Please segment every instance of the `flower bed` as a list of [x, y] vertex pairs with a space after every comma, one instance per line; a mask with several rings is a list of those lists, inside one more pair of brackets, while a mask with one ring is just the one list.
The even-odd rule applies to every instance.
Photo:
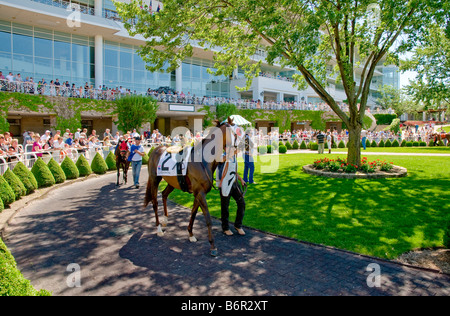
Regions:
[[407, 169], [397, 166], [390, 162], [383, 160], [368, 161], [367, 157], [362, 158], [360, 167], [350, 163], [347, 163], [347, 160], [339, 158], [335, 159], [329, 159], [327, 158], [316, 160], [312, 165], [304, 166], [303, 170], [307, 173], [337, 178], [380, 178], [399, 177], [403, 177], [407, 175]]

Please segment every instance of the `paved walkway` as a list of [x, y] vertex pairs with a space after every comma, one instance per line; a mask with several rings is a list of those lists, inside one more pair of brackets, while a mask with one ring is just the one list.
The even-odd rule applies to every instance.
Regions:
[[[220, 231], [220, 222], [214, 219], [214, 230], [219, 256], [214, 258], [209, 255], [209, 245], [203, 216], [199, 214], [194, 228], [199, 241], [195, 244], [189, 243], [186, 230], [190, 213], [186, 208], [170, 204], [169, 225], [163, 238], [157, 238], [151, 206], [143, 212], [141, 208], [145, 188], [135, 189], [128, 186], [114, 187], [115, 175], [110, 174], [50, 191], [45, 198], [35, 201], [18, 213], [11, 221], [6, 231], [6, 242], [24, 275], [38, 289], [43, 288], [52, 291], [54, 295], [195, 295], [207, 296], [234, 295], [450, 295], [450, 276], [358, 255], [330, 248], [302, 243], [248, 229], [245, 237], [238, 236], [226, 237]], [[69, 287], [67, 281], [72, 279], [74, 270], [67, 269], [73, 262], [81, 268], [81, 287]], [[373, 263], [380, 272], [380, 287], [369, 287], [367, 281], [377, 281], [366, 268]], [[147, 173], [143, 169], [142, 184]]]

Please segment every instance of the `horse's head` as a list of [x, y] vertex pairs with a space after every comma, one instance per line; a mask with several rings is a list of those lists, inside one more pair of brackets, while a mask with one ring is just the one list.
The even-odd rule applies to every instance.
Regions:
[[223, 149], [225, 150], [228, 148], [237, 147], [239, 143], [242, 139], [244, 134], [242, 129], [234, 123], [232, 118], [228, 117], [227, 121], [220, 123], [217, 124], [217, 127], [220, 129], [222, 138]]

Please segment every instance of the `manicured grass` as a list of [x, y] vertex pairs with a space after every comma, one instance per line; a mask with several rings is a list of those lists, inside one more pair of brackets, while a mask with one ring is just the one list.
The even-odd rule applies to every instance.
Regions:
[[[445, 227], [450, 220], [450, 205], [447, 200], [450, 189], [450, 157], [368, 156], [369, 161], [382, 159], [407, 168], [409, 173], [408, 177], [399, 179], [362, 180], [330, 179], [309, 175], [302, 172], [302, 166], [311, 163], [316, 159], [324, 155], [306, 154], [279, 155], [279, 169], [273, 173], [260, 173], [264, 163], [256, 162], [255, 181], [259, 184], [250, 186], [246, 194], [246, 210], [244, 225], [300, 240], [323, 244], [364, 254], [391, 259], [414, 248], [442, 246]], [[208, 204], [212, 215], [220, 219], [220, 199], [218, 191], [213, 191], [208, 194]], [[180, 204], [192, 207], [193, 196], [176, 190], [169, 197]], [[230, 221], [234, 220], [236, 205], [231, 199], [230, 208]], [[332, 159], [340, 155], [326, 155]], [[243, 163], [240, 163], [240, 171], [242, 175]], [[200, 216], [198, 220], [205, 220]]]
[[[450, 147], [441, 147], [435, 146], [437, 147], [367, 147], [365, 152], [362, 148], [362, 155], [364, 152], [377, 153], [407, 153], [436, 154], [450, 154]], [[332, 153], [335, 152], [346, 152], [349, 150], [346, 148], [338, 148], [336, 149], [332, 149]]]

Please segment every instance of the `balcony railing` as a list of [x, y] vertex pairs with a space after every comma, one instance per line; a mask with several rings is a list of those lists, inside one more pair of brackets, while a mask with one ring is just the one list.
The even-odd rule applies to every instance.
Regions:
[[64, 9], [69, 12], [70, 11], [79, 11], [84, 14], [93, 15], [95, 15], [95, 9], [91, 7], [74, 2], [70, 1], [60, 0], [30, 0], [32, 1]]

